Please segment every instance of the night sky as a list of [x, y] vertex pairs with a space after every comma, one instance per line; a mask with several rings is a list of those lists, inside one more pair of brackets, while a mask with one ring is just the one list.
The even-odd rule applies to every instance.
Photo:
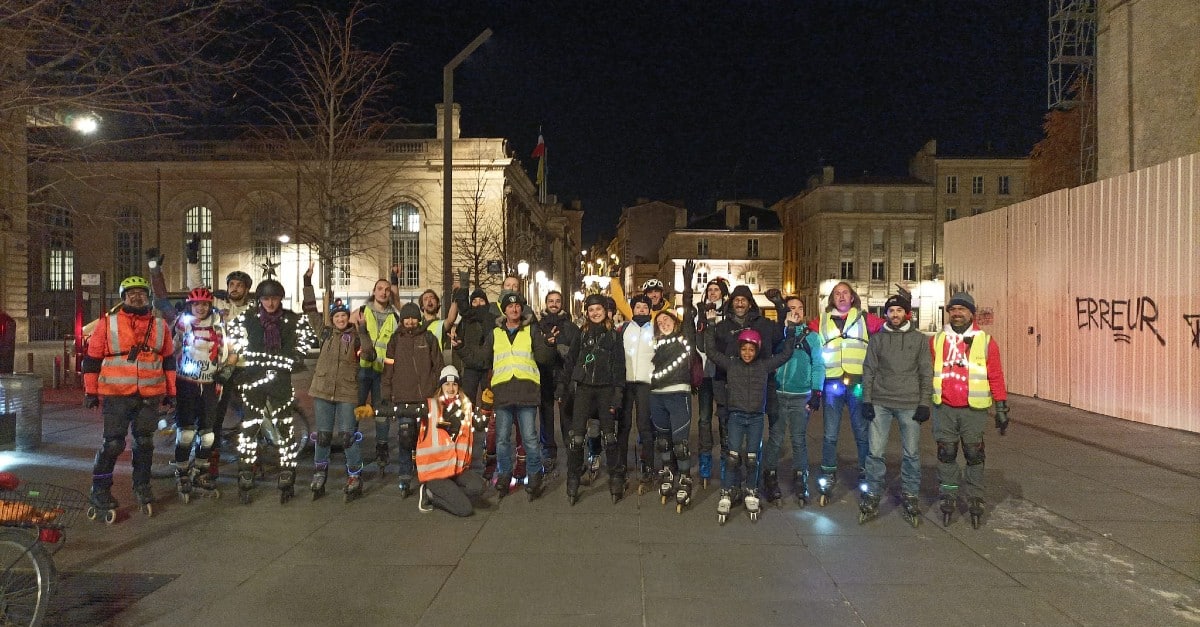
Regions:
[[[505, 137], [533, 174], [536, 166], [529, 156], [542, 125], [548, 149], [549, 191], [564, 201], [581, 199], [585, 210], [584, 241], [613, 232], [619, 210], [641, 198], [684, 201], [694, 216], [713, 211], [717, 199], [760, 198], [769, 204], [803, 189], [806, 178], [823, 164], [835, 166], [839, 176], [907, 174], [907, 160], [931, 137], [939, 140], [939, 154], [1025, 155], [1038, 139], [1045, 106], [1046, 8], [1045, 0], [858, 0], [721, 2], [625, 1], [589, 2], [444, 2], [427, 0], [386, 2], [369, 14], [376, 21], [362, 30], [367, 46], [395, 40], [404, 44], [394, 63], [398, 74], [395, 106], [410, 122], [431, 122], [441, 95], [442, 67], [487, 26], [495, 35], [455, 72], [455, 98], [463, 107], [463, 136]], [[337, 7], [345, 3], [328, 0], [322, 6]]]

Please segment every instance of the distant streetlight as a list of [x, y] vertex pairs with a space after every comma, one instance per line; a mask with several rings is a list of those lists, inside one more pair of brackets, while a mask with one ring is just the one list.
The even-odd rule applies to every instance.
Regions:
[[522, 297], [528, 301], [527, 279], [529, 271], [529, 262], [522, 260], [517, 263], [517, 272], [520, 279]]
[[[449, 295], [452, 290], [452, 243], [453, 237], [452, 220], [453, 216], [452, 203], [452, 170], [453, 160], [452, 153], [453, 139], [452, 135], [453, 79], [454, 70], [493, 34], [490, 28], [485, 30], [469, 44], [444, 67], [443, 74], [443, 172], [444, 176], [443, 187], [443, 272], [444, 294]], [[450, 299], [446, 298], [443, 313], [448, 313]]]
[[72, 130], [85, 135], [93, 133], [98, 130], [99, 120], [98, 116], [92, 113], [85, 113], [67, 116], [66, 121]]
[[286, 244], [290, 242], [290, 237], [286, 234], [282, 234], [276, 239], [282, 244]]

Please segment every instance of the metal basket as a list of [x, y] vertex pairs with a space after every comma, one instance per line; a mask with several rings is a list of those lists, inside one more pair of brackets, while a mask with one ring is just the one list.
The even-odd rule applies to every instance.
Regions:
[[23, 482], [16, 490], [0, 490], [0, 526], [10, 527], [62, 529], [71, 524], [87, 504], [87, 499], [80, 491], [55, 485], [31, 482]]

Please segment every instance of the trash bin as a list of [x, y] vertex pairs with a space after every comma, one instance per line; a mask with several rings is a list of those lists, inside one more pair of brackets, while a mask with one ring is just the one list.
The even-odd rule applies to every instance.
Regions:
[[[16, 374], [0, 374], [0, 443], [15, 442], [17, 451], [31, 451], [37, 449], [42, 443], [42, 379], [33, 373], [18, 373]], [[6, 441], [6, 434], [13, 439]]]

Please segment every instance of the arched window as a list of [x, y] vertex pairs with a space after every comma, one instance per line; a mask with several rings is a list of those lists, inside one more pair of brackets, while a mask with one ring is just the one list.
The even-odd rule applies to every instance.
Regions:
[[74, 289], [74, 267], [73, 224], [70, 210], [64, 207], [51, 207], [48, 216], [48, 239], [45, 260], [45, 289], [52, 291], [62, 291]]
[[392, 216], [391, 233], [391, 259], [392, 265], [398, 265], [402, 268], [399, 277], [399, 287], [406, 287], [413, 288], [418, 286], [420, 274], [419, 239], [420, 225], [420, 211], [410, 203], [403, 203], [394, 208]]
[[207, 286], [213, 286], [212, 220], [210, 208], [201, 205], [197, 205], [187, 210], [185, 215], [184, 232], [184, 246], [182, 250], [186, 251], [186, 244], [192, 240], [195, 235], [199, 235], [200, 241], [199, 259], [201, 282]]
[[140, 213], [135, 205], [118, 208], [114, 230], [114, 277], [118, 281], [132, 275], [143, 275], [142, 262], [142, 239]]

